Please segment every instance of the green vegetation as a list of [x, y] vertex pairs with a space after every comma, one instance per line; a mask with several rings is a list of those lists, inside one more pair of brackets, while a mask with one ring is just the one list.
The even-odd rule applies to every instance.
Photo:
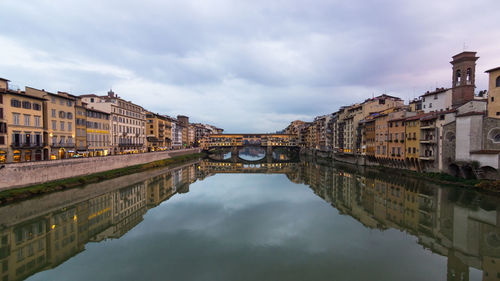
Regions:
[[2, 204], [20, 201], [35, 196], [61, 190], [77, 187], [81, 187], [87, 184], [98, 182], [123, 176], [145, 171], [149, 169], [168, 166], [170, 165], [183, 163], [192, 160], [204, 157], [205, 153], [195, 153], [186, 155], [178, 156], [158, 161], [111, 170], [94, 174], [64, 179], [25, 187], [2, 191], [0, 193], [0, 205]]
[[427, 173], [413, 171], [404, 169], [400, 169], [383, 167], [376, 167], [380, 170], [385, 170], [383, 171], [391, 170], [391, 174], [396, 175], [403, 176], [407, 176], [415, 178], [428, 180], [434, 182], [445, 185], [449, 185], [465, 187], [472, 188], [479, 187], [477, 186], [481, 183], [485, 180], [473, 179], [466, 179], [454, 176], [449, 174], [443, 173], [439, 173], [425, 172]]

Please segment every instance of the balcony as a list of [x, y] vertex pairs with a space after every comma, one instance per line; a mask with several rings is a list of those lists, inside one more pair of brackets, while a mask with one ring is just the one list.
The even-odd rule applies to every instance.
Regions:
[[141, 144], [135, 144], [119, 143], [118, 146], [121, 147], [141, 147], [143, 146], [142, 142]]
[[50, 146], [54, 148], [74, 148], [75, 146], [75, 144], [73, 143], [52, 143]]
[[419, 156], [419, 159], [425, 161], [434, 161], [435, 159], [435, 157], [433, 156]]
[[35, 143], [27, 143], [15, 142], [11, 144], [12, 149], [13, 148], [41, 148], [47, 145], [45, 144], [47, 143], [39, 143], [41, 142]]
[[434, 124], [430, 125], [425, 125], [420, 127], [421, 130], [425, 130], [434, 129], [436, 128], [436, 125]]
[[420, 143], [425, 144], [432, 144], [436, 143], [436, 140], [432, 138], [425, 138], [427, 139], [422, 139], [421, 138]]

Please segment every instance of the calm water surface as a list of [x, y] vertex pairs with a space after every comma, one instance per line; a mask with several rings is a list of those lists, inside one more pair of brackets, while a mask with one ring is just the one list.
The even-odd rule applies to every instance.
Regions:
[[124, 177], [78, 189], [61, 192], [0, 208], [1, 264], [1, 280], [158, 280], [500, 280], [500, 201], [496, 198], [470, 191], [436, 186], [427, 183], [349, 167], [325, 166], [308, 162], [296, 163], [264, 163], [252, 165], [204, 161], [171, 170], [158, 170]]

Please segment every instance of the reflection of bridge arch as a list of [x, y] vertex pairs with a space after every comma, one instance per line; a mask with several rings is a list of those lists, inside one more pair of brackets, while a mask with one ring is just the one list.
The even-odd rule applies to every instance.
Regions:
[[[231, 147], [213, 148], [207, 151], [209, 156], [208, 157], [214, 161], [221, 162], [242, 163], [247, 164], [270, 163], [274, 162], [276, 163], [291, 162], [295, 162], [299, 160], [299, 148], [293, 147], [270, 147], [264, 148], [261, 146], [254, 146], [257, 148], [261, 148], [265, 155], [261, 158], [253, 160], [242, 158], [239, 153], [244, 149], [248, 149], [250, 146], [235, 146]], [[230, 157], [225, 159], [224, 156], [230, 152], [231, 153]]]
[[275, 163], [258, 163], [260, 164], [250, 163], [247, 164], [243, 163], [238, 163], [220, 162], [209, 160], [205, 160], [200, 163], [200, 169], [209, 174], [224, 173], [264, 173], [289, 174], [294, 173], [298, 166], [298, 163], [289, 162]]

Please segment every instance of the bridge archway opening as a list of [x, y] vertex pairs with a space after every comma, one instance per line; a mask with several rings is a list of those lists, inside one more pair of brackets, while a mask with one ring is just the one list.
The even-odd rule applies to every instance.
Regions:
[[226, 148], [222, 148], [220, 149], [214, 149], [210, 150], [209, 157], [210, 158], [214, 160], [222, 161], [231, 159], [232, 155], [230, 149]]
[[249, 146], [243, 148], [238, 151], [238, 157], [244, 160], [249, 161], [258, 161], [264, 159], [266, 156], [266, 151], [264, 148], [256, 146]]

